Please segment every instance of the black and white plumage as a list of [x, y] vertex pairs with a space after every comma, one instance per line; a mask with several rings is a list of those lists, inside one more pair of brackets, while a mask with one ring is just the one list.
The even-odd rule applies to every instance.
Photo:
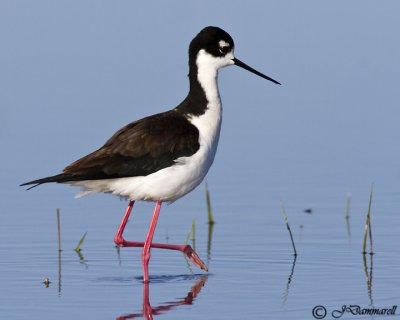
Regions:
[[61, 174], [31, 181], [21, 185], [37, 185], [50, 182], [66, 183], [84, 188], [83, 194], [98, 192], [105, 192], [135, 200], [164, 201], [175, 201], [197, 187], [205, 177], [214, 159], [219, 139], [222, 116], [222, 107], [217, 83], [218, 69], [235, 64], [264, 78], [279, 84], [278, 82], [253, 69], [234, 57], [234, 42], [229, 34], [217, 27], [206, 27], [191, 41], [189, 49], [189, 73], [190, 89], [186, 98], [175, 108], [169, 111], [150, 116], [131, 123], [119, 130], [99, 149], [67, 166]]

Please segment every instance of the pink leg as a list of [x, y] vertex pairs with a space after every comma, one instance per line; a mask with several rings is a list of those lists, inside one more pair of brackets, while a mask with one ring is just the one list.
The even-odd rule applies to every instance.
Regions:
[[156, 227], [161, 207], [161, 201], [157, 201], [155, 207], [152, 219], [150, 223], [150, 226], [147, 234], [143, 248], [142, 255], [142, 260], [144, 276], [144, 281], [145, 283], [149, 281], [148, 270], [148, 266], [150, 258], [150, 251], [151, 245]]
[[[145, 265], [145, 256], [148, 255], [147, 264], [150, 257], [150, 248], [154, 248], [174, 250], [180, 251], [184, 253], [192, 262], [194, 264], [201, 269], [208, 271], [206, 264], [204, 263], [190, 245], [176, 245], [156, 243], [152, 243], [152, 240], [154, 233], [158, 217], [161, 206], [161, 202], [157, 202], [146, 239], [146, 242], [141, 242], [126, 241], [122, 235], [126, 225], [132, 209], [134, 201], [130, 201], [122, 220], [117, 232], [114, 238], [114, 242], [121, 247], [143, 247], [142, 259], [144, 271], [146, 270]], [[148, 273], [147, 275], [147, 282], [148, 280]], [[147, 250], [146, 248], [146, 244], [147, 242]]]
[[131, 200], [127, 208], [120, 225], [114, 238], [114, 241], [117, 245], [121, 247], [126, 246], [126, 242], [123, 237], [122, 235], [128, 220], [135, 201]]
[[152, 320], [153, 318], [153, 312], [152, 308], [150, 304], [149, 295], [149, 283], [147, 282], [145, 283], [144, 283], [143, 302], [143, 316], [148, 320]]

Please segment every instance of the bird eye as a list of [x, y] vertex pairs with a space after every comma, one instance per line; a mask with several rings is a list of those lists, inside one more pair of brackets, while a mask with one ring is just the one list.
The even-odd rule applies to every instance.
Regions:
[[230, 49], [229, 46], [220, 46], [219, 49], [220, 53], [224, 55], [229, 52]]
[[231, 45], [230, 43], [223, 40], [220, 40], [218, 43], [219, 52], [223, 55], [226, 55], [230, 50], [231, 52]]

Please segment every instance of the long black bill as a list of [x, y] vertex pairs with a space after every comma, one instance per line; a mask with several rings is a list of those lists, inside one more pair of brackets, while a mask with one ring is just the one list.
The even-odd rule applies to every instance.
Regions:
[[233, 58], [234, 64], [240, 67], [257, 75], [263, 78], [273, 82], [276, 84], [280, 85], [281, 83], [265, 75], [249, 66], [238, 59], [237, 58]]

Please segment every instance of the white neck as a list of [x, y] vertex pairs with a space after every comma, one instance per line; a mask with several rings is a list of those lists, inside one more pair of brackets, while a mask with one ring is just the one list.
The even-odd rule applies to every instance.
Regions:
[[205, 93], [207, 101], [207, 108], [205, 113], [199, 116], [193, 117], [189, 120], [199, 129], [200, 139], [199, 139], [201, 151], [204, 155], [204, 159], [206, 163], [205, 167], [205, 171], [207, 171], [213, 160], [216, 150], [218, 142], [222, 117], [222, 108], [218, 90], [217, 78], [218, 74], [218, 69], [222, 67], [219, 59], [214, 57], [203, 50], [200, 50], [197, 56], [196, 62], [197, 66], [197, 79]]
[[217, 81], [218, 73], [218, 69], [222, 67], [219, 59], [211, 55], [204, 50], [200, 50], [197, 56], [196, 62], [197, 66], [197, 78], [206, 96], [207, 102], [207, 108], [205, 113], [198, 117], [191, 119], [191, 122], [200, 130], [200, 144], [208, 145], [208, 147], [212, 149], [214, 154], [217, 146], [219, 136], [222, 117], [222, 108], [219, 94]]
[[218, 70], [221, 66], [219, 64], [217, 59], [208, 53], [204, 50], [200, 50], [197, 56], [196, 62], [198, 70], [197, 71], [197, 78], [201, 86], [205, 93], [209, 106], [210, 107], [220, 107], [221, 103], [219, 94], [217, 81], [218, 75]]

